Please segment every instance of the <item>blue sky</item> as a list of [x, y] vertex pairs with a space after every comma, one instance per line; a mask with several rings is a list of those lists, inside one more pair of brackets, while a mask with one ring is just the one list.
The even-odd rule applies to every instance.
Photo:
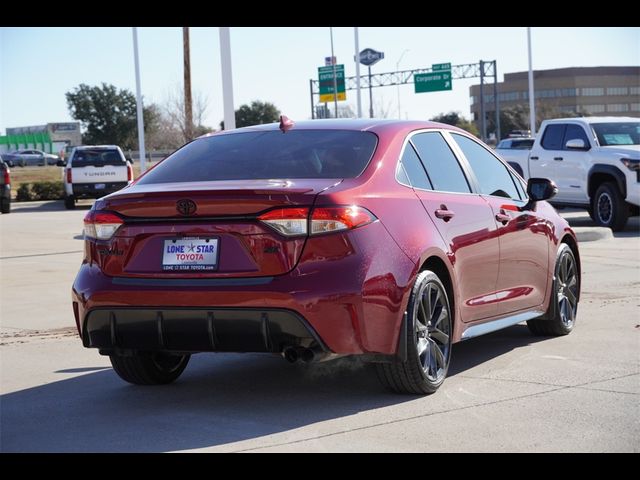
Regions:
[[[14, 28], [2, 27], [0, 31], [0, 134], [8, 127], [32, 125], [71, 120], [64, 94], [81, 83], [94, 85], [106, 82], [135, 92], [131, 27], [98, 27]], [[324, 65], [324, 57], [330, 55], [329, 27], [231, 27], [231, 36], [235, 107], [255, 99], [272, 102], [293, 120], [310, 118], [309, 78], [317, 78], [317, 67]], [[385, 58], [373, 67], [373, 72], [394, 71], [401, 56], [400, 69], [425, 68], [434, 63], [449, 62], [453, 64], [473, 63], [479, 60], [497, 60], [499, 74], [527, 70], [526, 27], [441, 27], [408, 28], [360, 27], [360, 50], [368, 47], [385, 52]], [[534, 69], [544, 69], [578, 66], [640, 66], [640, 28], [554, 28], [532, 28]], [[145, 102], [163, 103], [169, 92], [182, 86], [182, 29], [178, 27], [143, 27], [138, 29], [142, 88]], [[216, 128], [223, 116], [218, 27], [193, 27], [191, 33], [192, 89], [208, 98], [208, 106], [204, 124]], [[402, 117], [425, 119], [442, 112], [459, 111], [469, 118], [469, 86], [479, 80], [455, 80], [453, 90], [448, 92], [414, 94], [412, 84], [400, 87]], [[353, 27], [335, 27], [334, 32], [335, 53], [339, 63], [344, 63], [347, 76], [355, 75]], [[398, 117], [398, 87], [374, 88], [374, 104], [389, 111], [389, 117]], [[355, 91], [348, 91], [347, 103], [355, 107]], [[363, 91], [363, 113], [368, 112], [368, 93]]]

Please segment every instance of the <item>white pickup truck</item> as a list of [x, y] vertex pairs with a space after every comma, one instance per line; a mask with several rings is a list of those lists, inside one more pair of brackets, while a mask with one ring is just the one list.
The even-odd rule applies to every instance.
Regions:
[[57, 164], [65, 167], [63, 178], [65, 194], [65, 208], [70, 209], [75, 208], [75, 202], [80, 198], [98, 198], [114, 192], [130, 184], [133, 180], [133, 171], [131, 163], [127, 162], [121, 149], [114, 145], [102, 145], [100, 146], [80, 146], [73, 149], [67, 162], [61, 161]]
[[588, 209], [590, 215], [597, 224], [615, 230], [622, 230], [627, 222], [628, 216], [640, 215], [640, 118], [622, 117], [586, 117], [547, 120], [542, 122], [541, 128], [530, 151], [525, 150], [495, 151], [526, 179], [533, 177], [549, 178], [557, 184], [558, 193], [551, 202], [557, 206], [568, 206]]

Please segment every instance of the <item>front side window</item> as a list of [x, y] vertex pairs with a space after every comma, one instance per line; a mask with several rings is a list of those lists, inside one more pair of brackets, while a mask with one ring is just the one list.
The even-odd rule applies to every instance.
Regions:
[[473, 140], [465, 136], [457, 134], [452, 134], [452, 136], [463, 152], [477, 178], [481, 193], [488, 195], [512, 198], [513, 199], [521, 199], [513, 180], [506, 166], [481, 145]]
[[216, 135], [197, 139], [186, 145], [168, 157], [140, 179], [138, 184], [230, 180], [280, 179], [309, 178], [354, 178], [361, 174], [369, 163], [377, 144], [377, 135], [368, 132], [345, 130], [292, 130], [284, 134], [279, 130], [268, 130]]
[[581, 126], [574, 124], [568, 124], [566, 128], [563, 144], [564, 146], [570, 140], [578, 139], [583, 140], [586, 147], [590, 147], [590, 143], [584, 130]]
[[412, 137], [411, 141], [415, 147], [425, 168], [434, 190], [446, 192], [471, 193], [469, 184], [459, 163], [455, 156], [442, 136], [439, 132], [428, 132], [416, 134]]

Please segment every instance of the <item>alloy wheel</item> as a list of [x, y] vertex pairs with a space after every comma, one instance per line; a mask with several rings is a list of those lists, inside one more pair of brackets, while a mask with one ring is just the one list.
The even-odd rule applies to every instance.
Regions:
[[441, 380], [446, 374], [450, 356], [451, 340], [451, 325], [450, 314], [445, 294], [440, 285], [433, 282], [427, 282], [416, 297], [417, 307], [413, 309], [415, 318], [414, 323], [418, 356], [424, 372], [428, 379], [433, 382]]

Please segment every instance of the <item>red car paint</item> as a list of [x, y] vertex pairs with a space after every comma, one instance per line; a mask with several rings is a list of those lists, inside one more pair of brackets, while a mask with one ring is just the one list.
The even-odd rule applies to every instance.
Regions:
[[[249, 180], [133, 185], [97, 201], [93, 209], [120, 214], [126, 221], [108, 241], [85, 240], [85, 257], [72, 288], [80, 334], [87, 343], [84, 330], [87, 313], [98, 308], [132, 307], [150, 310], [175, 307], [276, 308], [291, 310], [305, 319], [333, 354], [397, 354], [400, 329], [413, 282], [427, 261], [443, 265], [452, 285], [453, 341], [459, 341], [466, 328], [518, 312], [530, 310], [545, 311], [550, 301], [555, 256], [561, 240], [568, 237], [576, 245], [575, 235], [567, 224], [546, 202], [539, 202], [535, 210], [522, 212], [508, 199], [482, 195], [419, 190], [400, 184], [394, 175], [408, 134], [420, 130], [462, 131], [454, 127], [430, 122], [362, 120], [298, 122], [288, 130], [346, 130], [369, 131], [378, 137], [377, 147], [365, 170], [357, 178]], [[377, 220], [358, 228], [316, 236], [284, 237], [255, 219], [235, 218], [283, 207], [324, 207], [356, 204], [374, 214]], [[220, 264], [215, 272], [163, 272], [160, 268], [161, 241], [170, 235], [220, 238]], [[187, 198], [198, 204], [194, 222], [176, 222], [176, 201]], [[269, 283], [210, 286], [188, 281], [211, 279], [255, 279], [270, 278]], [[214, 135], [237, 135], [244, 131], [279, 130], [276, 124], [220, 133]], [[152, 283], [164, 279], [185, 280], [184, 286]]]

